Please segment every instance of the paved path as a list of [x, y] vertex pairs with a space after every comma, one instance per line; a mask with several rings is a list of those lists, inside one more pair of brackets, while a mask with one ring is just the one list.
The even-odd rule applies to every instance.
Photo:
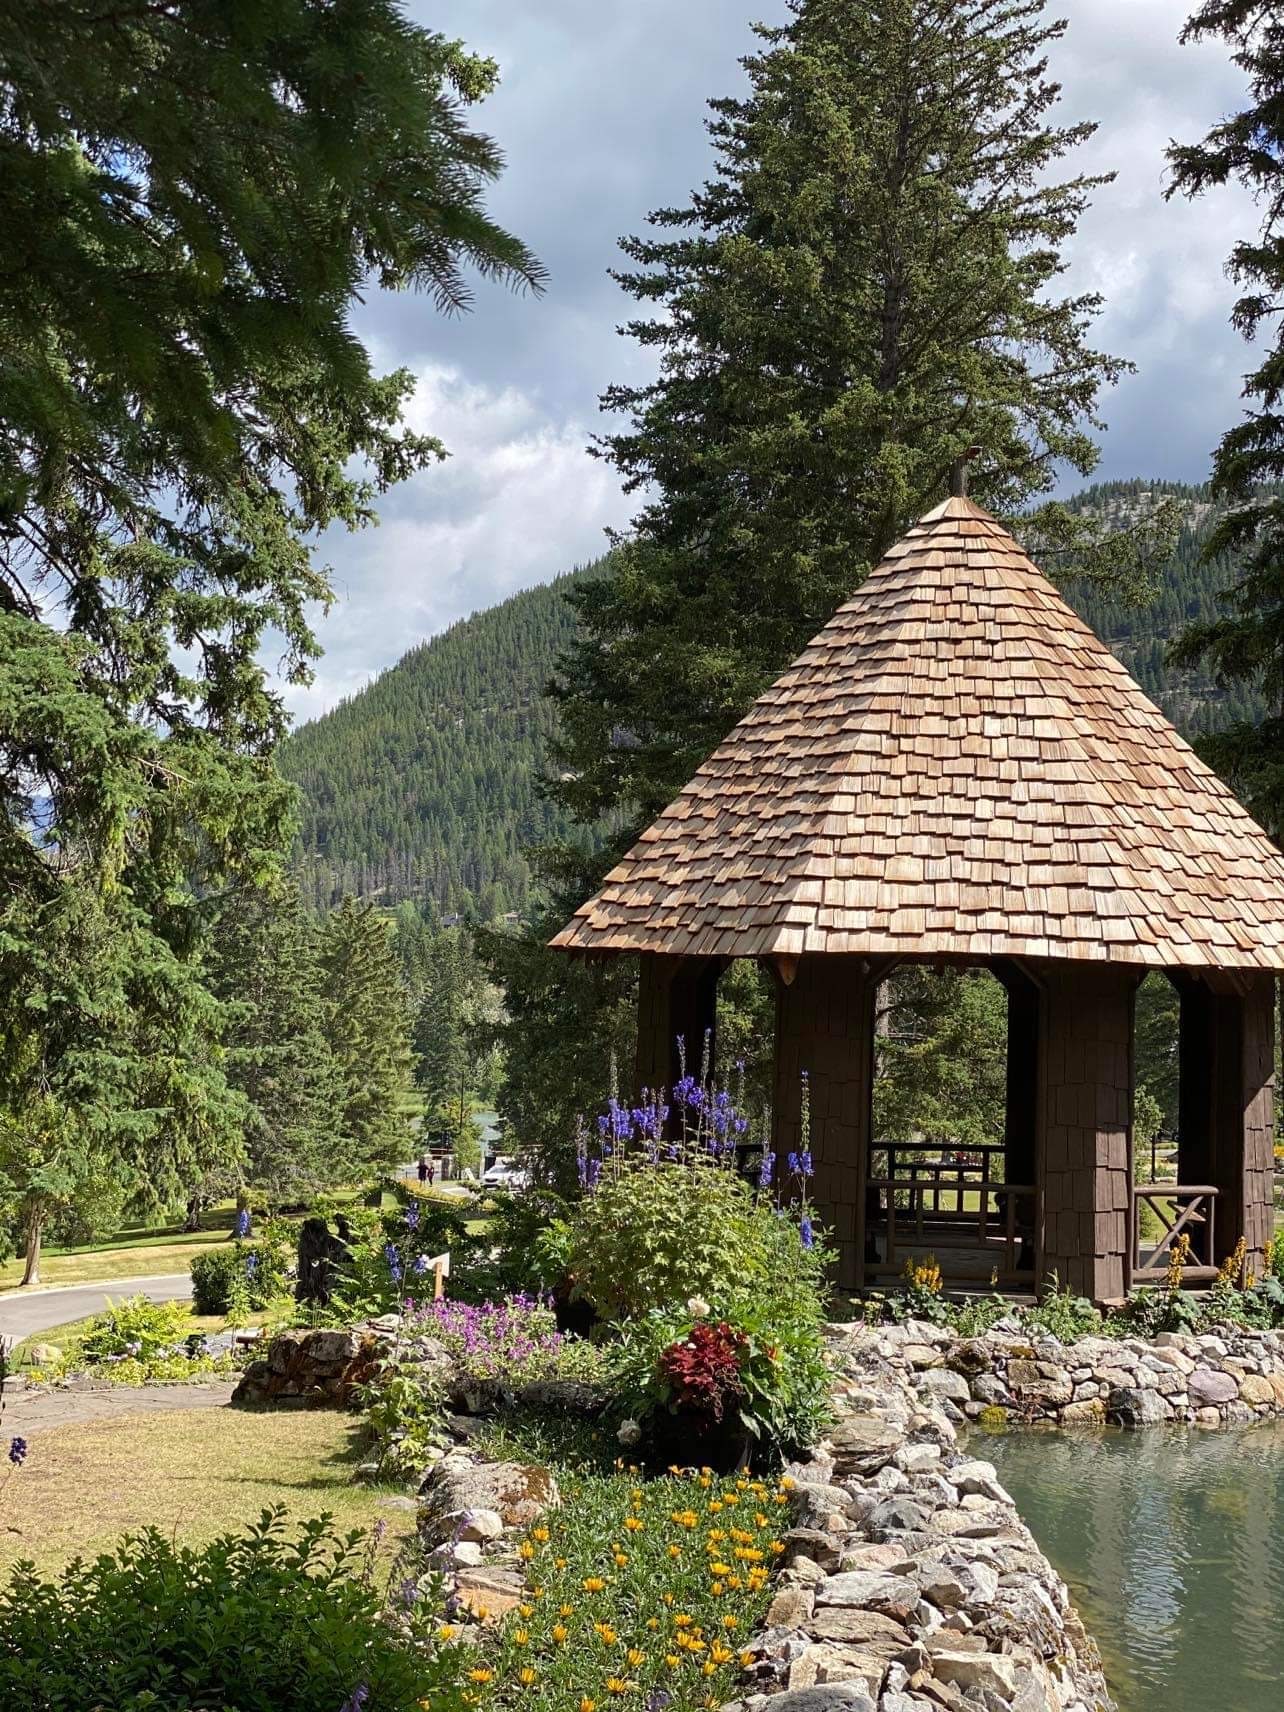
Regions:
[[191, 1298], [192, 1283], [190, 1273], [144, 1276], [92, 1284], [16, 1290], [0, 1294], [0, 1336], [19, 1340], [58, 1325], [90, 1316], [100, 1311], [109, 1297], [114, 1300], [141, 1293], [154, 1301]]
[[189, 1411], [226, 1406], [238, 1380], [234, 1378], [214, 1378], [204, 1383], [105, 1387], [82, 1390], [19, 1390], [6, 1393], [3, 1421], [3, 1433], [22, 1435], [56, 1427], [148, 1413], [178, 1410]]

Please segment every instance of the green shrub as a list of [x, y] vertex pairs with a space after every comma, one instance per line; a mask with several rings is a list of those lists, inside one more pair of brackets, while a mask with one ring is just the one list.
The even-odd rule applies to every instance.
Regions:
[[371, 1437], [372, 1460], [377, 1464], [374, 1479], [405, 1481], [421, 1476], [428, 1460], [427, 1453], [436, 1444], [445, 1442], [442, 1418], [443, 1391], [438, 1378], [426, 1368], [389, 1363], [358, 1391], [356, 1401], [364, 1411], [366, 1427]]
[[1102, 1316], [1089, 1300], [1059, 1287], [1059, 1279], [1053, 1274], [1049, 1281], [1051, 1287], [1036, 1307], [1025, 1309], [1021, 1315], [1022, 1323], [1033, 1332], [1054, 1336], [1066, 1344], [1086, 1336], [1098, 1334], [1102, 1328]]
[[579, 1203], [572, 1229], [568, 1266], [578, 1294], [608, 1321], [626, 1321], [656, 1310], [670, 1310], [696, 1296], [717, 1305], [744, 1291], [761, 1291], [764, 1301], [795, 1289], [801, 1281], [817, 1292], [822, 1288], [823, 1252], [818, 1246], [805, 1251], [793, 1220], [783, 1218], [740, 1177], [714, 1164], [665, 1163], [636, 1165], [606, 1179]]
[[463, 1673], [460, 1647], [438, 1640], [425, 1647], [440, 1615], [436, 1592], [391, 1614], [382, 1607], [359, 1535], [338, 1536], [327, 1516], [303, 1524], [294, 1540], [285, 1536], [282, 1509], [238, 1535], [227, 1534], [199, 1548], [179, 1547], [153, 1529], [130, 1538], [89, 1564], [76, 1560], [54, 1580], [42, 1580], [31, 1563], [19, 1563], [0, 1595], [0, 1706], [43, 1712], [142, 1712], [175, 1712], [199, 1706], [236, 1708], [236, 1712], [335, 1712], [358, 1704], [368, 1712], [415, 1712], [428, 1697], [435, 1712], [462, 1712], [463, 1702], [455, 1683]]
[[189, 1329], [187, 1313], [183, 1305], [172, 1302], [153, 1303], [141, 1294], [116, 1303], [109, 1301], [105, 1310], [95, 1316], [81, 1343], [81, 1354], [90, 1363], [125, 1356], [144, 1362], [169, 1353], [182, 1344]]
[[292, 1258], [292, 1243], [276, 1226], [269, 1236], [267, 1228], [258, 1241], [215, 1246], [194, 1257], [190, 1264], [193, 1287], [193, 1310], [199, 1315], [241, 1315], [250, 1311], [260, 1311], [288, 1291], [288, 1267]]

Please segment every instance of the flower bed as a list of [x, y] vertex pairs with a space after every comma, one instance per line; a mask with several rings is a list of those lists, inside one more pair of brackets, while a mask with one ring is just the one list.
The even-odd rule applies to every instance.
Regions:
[[719, 1706], [730, 1696], [749, 1659], [744, 1649], [766, 1610], [773, 1565], [780, 1559], [787, 1493], [773, 1482], [722, 1479], [699, 1470], [642, 1480], [635, 1471], [603, 1476], [559, 1473], [563, 1502], [522, 1530], [516, 1548], [523, 1579], [513, 1604], [497, 1621], [475, 1595], [467, 1609], [484, 1614], [469, 1685], [482, 1707], [519, 1703], [535, 1712], [588, 1712], [609, 1707], [625, 1712], [655, 1712], [661, 1707]]

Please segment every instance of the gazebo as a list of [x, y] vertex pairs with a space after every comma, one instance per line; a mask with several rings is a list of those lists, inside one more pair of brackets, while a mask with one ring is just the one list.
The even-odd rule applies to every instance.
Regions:
[[[714, 1026], [717, 977], [731, 958], [758, 958], [774, 971], [778, 990], [772, 1144], [780, 1157], [799, 1145], [802, 1074], [809, 1076], [814, 1198], [839, 1254], [840, 1284], [858, 1289], [926, 1245], [945, 1258], [972, 1251], [971, 1274], [1037, 1290], [1049, 1276], [1098, 1302], [1121, 1298], [1136, 1280], [1161, 1274], [1179, 1232], [1193, 1239], [1188, 1278], [1208, 1279], [1244, 1238], [1249, 1269], [1259, 1269], [1272, 1230], [1274, 973], [1284, 968], [1284, 856], [994, 518], [966, 497], [953, 497], [923, 516], [756, 704], [551, 943], [576, 953], [638, 954], [641, 972], [636, 1084], [672, 1085], [677, 1038], [699, 1043]], [[906, 960], [990, 969], [1008, 991], [1006, 1124], [1002, 1145], [957, 1168], [871, 1135], [875, 989]], [[1149, 970], [1165, 971], [1179, 993], [1180, 1116], [1176, 1183], [1133, 1183], [1134, 993]], [[1157, 1210], [1162, 1235], [1142, 1240], [1141, 1204]]]

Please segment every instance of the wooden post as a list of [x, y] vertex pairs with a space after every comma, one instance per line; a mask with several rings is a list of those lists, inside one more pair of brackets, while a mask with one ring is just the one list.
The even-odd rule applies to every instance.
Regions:
[[1040, 1288], [1054, 1272], [1060, 1285], [1099, 1302], [1122, 1299], [1128, 1287], [1131, 1252], [1131, 1113], [1133, 1078], [1133, 999], [1142, 971], [1119, 964], [1062, 962], [1041, 965], [1037, 974], [1042, 988], [1038, 1145], [1043, 1224]]
[[710, 1050], [710, 1070], [712, 1074], [717, 985], [725, 960], [710, 958], [683, 959], [648, 953], [640, 957], [638, 1038], [634, 1082], [636, 1092], [671, 1088], [679, 1075], [678, 1039], [685, 1041], [687, 1071], [699, 1078], [707, 1034]]
[[1203, 977], [1173, 977], [1181, 998], [1179, 1176], [1183, 1183], [1206, 1183], [1218, 1189], [1212, 1264], [1219, 1265], [1233, 1252], [1242, 1235], [1247, 1245], [1247, 1268], [1260, 1274], [1272, 1231], [1274, 1051], [1274, 978], [1266, 974], [1219, 975], [1215, 972]]
[[807, 1072], [811, 1121], [810, 1144], [815, 1170], [810, 1192], [829, 1241], [836, 1251], [839, 1286], [848, 1290], [862, 1285], [865, 1230], [865, 1199], [872, 1087], [873, 1006], [876, 978], [867, 962], [855, 956], [801, 957], [792, 984], [778, 986], [774, 1113], [774, 1145], [780, 1170], [790, 1153], [799, 1151], [802, 1075]]

